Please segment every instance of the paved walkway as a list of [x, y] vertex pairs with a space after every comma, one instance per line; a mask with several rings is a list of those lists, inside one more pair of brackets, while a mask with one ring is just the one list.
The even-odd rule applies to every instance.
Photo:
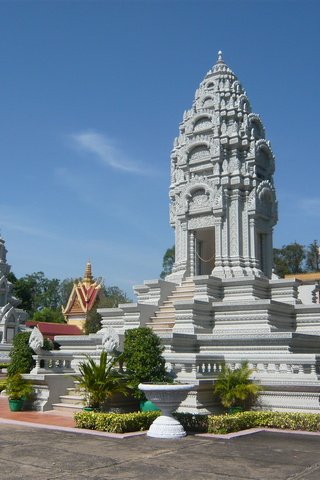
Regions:
[[257, 431], [253, 434], [227, 437], [207, 436], [188, 436], [180, 440], [172, 441], [152, 439], [140, 434], [136, 437], [104, 434], [74, 429], [72, 417], [51, 412], [47, 413], [27, 412], [9, 412], [6, 398], [0, 398], [0, 479], [7, 480], [80, 480], [84, 479], [133, 480], [158, 480], [162, 479], [179, 480], [320, 480], [320, 435], [269, 431]]
[[15, 412], [10, 412], [8, 404], [8, 401], [6, 397], [0, 397], [0, 419], [7, 420], [17, 421], [21, 422], [36, 423], [42, 425], [49, 425], [65, 427], [75, 427], [75, 423], [73, 419], [73, 415], [68, 414], [60, 414], [54, 411], [44, 412], [29, 411]]

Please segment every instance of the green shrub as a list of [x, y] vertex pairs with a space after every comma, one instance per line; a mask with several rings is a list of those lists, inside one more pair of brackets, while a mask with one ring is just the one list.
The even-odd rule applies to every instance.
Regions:
[[33, 392], [33, 388], [30, 382], [29, 382], [22, 377], [20, 373], [15, 373], [17, 374], [12, 375], [7, 378], [6, 385], [6, 394], [10, 400], [17, 400], [25, 397], [26, 399], [30, 398]]
[[96, 430], [96, 421], [97, 413], [93, 411], [90, 412], [82, 411], [74, 414], [74, 418], [76, 425], [77, 428], [83, 428], [87, 429]]
[[246, 409], [252, 406], [255, 402], [261, 389], [261, 387], [250, 380], [250, 376], [254, 371], [248, 367], [248, 362], [242, 362], [241, 366], [232, 370], [231, 368], [225, 365], [222, 368], [222, 370], [214, 384], [214, 394], [218, 399], [221, 405], [226, 408], [236, 407], [237, 406]]
[[6, 379], [2, 379], [4, 380], [0, 380], [0, 392], [4, 390], [5, 390], [7, 381]]
[[160, 338], [149, 328], [145, 327], [141, 327], [125, 331], [123, 358], [126, 365], [126, 372], [128, 375], [130, 383], [133, 389], [134, 396], [140, 400], [145, 400], [145, 394], [138, 389], [139, 383], [148, 382], [167, 382], [171, 380], [168, 375], [165, 368], [165, 361], [162, 355], [164, 348], [161, 344]]
[[0, 362], [0, 369], [4, 368], [8, 368], [10, 364], [11, 363], [8, 363]]
[[187, 413], [179, 413], [175, 412], [173, 415], [183, 426], [186, 431], [196, 433], [204, 433], [208, 432], [208, 415], [193, 414]]
[[77, 428], [83, 428], [95, 430], [104, 431], [111, 433], [123, 433], [148, 430], [155, 418], [160, 415], [160, 412], [138, 412], [123, 414], [92, 412], [87, 412], [83, 411], [75, 414], [74, 417]]
[[229, 433], [251, 428], [260, 427], [309, 431], [320, 431], [320, 414], [289, 412], [249, 411], [230, 415], [221, 415], [217, 416], [211, 415], [208, 418], [208, 433]]
[[[35, 363], [32, 357], [36, 353], [29, 347], [29, 339], [32, 332], [20, 332], [14, 337], [13, 342], [13, 346], [10, 352], [11, 363], [8, 367], [8, 376], [14, 375], [17, 373], [29, 373], [35, 364]], [[46, 350], [52, 350], [52, 344], [49, 340], [45, 339], [43, 349]]]

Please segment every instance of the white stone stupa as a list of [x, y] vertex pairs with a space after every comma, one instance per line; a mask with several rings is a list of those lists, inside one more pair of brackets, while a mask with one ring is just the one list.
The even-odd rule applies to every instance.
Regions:
[[14, 336], [18, 333], [21, 323], [25, 322], [27, 316], [26, 312], [16, 307], [21, 302], [12, 295], [12, 284], [8, 279], [8, 275], [10, 272], [11, 267], [7, 262], [6, 256], [7, 252], [4, 239], [0, 237], [0, 357], [1, 361], [7, 361], [9, 358], [9, 353]]
[[[88, 350], [95, 351], [93, 345], [102, 344], [102, 334], [113, 329], [121, 338], [127, 329], [147, 325], [159, 335], [164, 345], [167, 365], [179, 381], [196, 384], [198, 388], [190, 393], [180, 409], [184, 411], [203, 413], [215, 411], [216, 407], [212, 392], [213, 384], [224, 363], [235, 369], [245, 359], [254, 370], [254, 377], [263, 387], [260, 406], [266, 409], [320, 412], [320, 305], [301, 303], [298, 297], [298, 282], [293, 279], [279, 279], [272, 276], [272, 232], [277, 220], [277, 203], [273, 179], [275, 160], [260, 117], [252, 111], [246, 93], [235, 75], [226, 64], [219, 51], [217, 63], [209, 71], [195, 93], [195, 98], [190, 109], [184, 112], [171, 156], [170, 222], [175, 231], [175, 261], [172, 273], [164, 280], [145, 281], [143, 285], [134, 287], [138, 303], [121, 305], [117, 308], [100, 310], [103, 327], [99, 334], [81, 340]], [[62, 350], [71, 352], [66, 339], [59, 338]], [[77, 351], [84, 351], [78, 342]]]

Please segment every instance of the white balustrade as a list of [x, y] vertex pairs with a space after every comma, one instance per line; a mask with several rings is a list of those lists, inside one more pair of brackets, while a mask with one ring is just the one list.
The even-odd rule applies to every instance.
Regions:
[[70, 373], [74, 372], [74, 368], [72, 367], [71, 363], [73, 359], [73, 354], [69, 353], [63, 353], [59, 351], [44, 351], [37, 355], [33, 355], [33, 359], [35, 360], [36, 364], [31, 373]]
[[[264, 361], [260, 363], [249, 363], [248, 365], [258, 377], [263, 377], [267, 376], [274, 377], [288, 375], [310, 376], [315, 376], [315, 374], [320, 374], [320, 367], [312, 363], [294, 363], [283, 361], [276, 361]], [[198, 378], [209, 377], [213, 379], [217, 377], [222, 370], [223, 366], [227, 366], [232, 370], [239, 367], [241, 364], [237, 362], [227, 362], [211, 360], [197, 359], [196, 372]], [[183, 367], [181, 363], [179, 364], [172, 364], [174, 371], [178, 366], [178, 370], [183, 371]]]

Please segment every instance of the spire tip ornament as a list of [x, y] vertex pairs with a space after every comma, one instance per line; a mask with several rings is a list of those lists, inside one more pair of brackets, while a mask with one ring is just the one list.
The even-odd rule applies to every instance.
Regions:
[[83, 282], [86, 283], [90, 284], [93, 283], [93, 279], [91, 267], [91, 263], [89, 260], [86, 265], [85, 273], [83, 278]]

